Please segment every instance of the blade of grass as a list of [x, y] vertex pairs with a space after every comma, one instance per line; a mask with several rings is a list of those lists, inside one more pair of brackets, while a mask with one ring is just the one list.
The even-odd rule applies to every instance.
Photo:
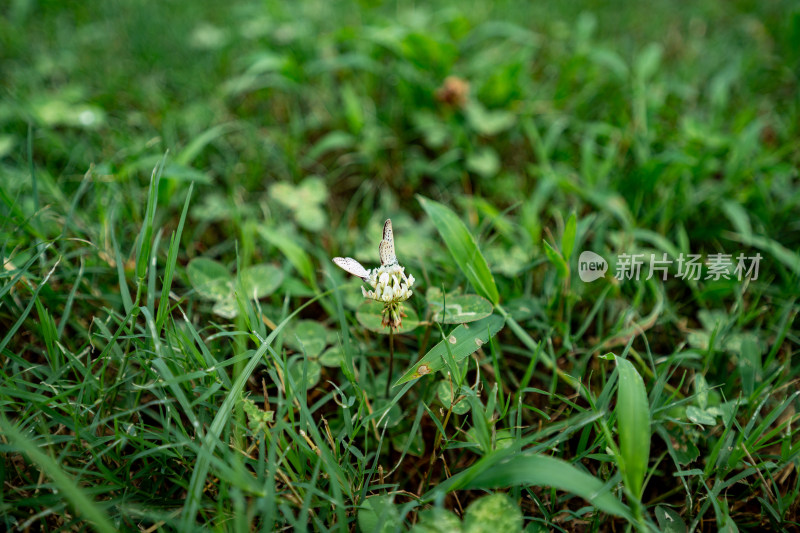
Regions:
[[649, 405], [643, 380], [631, 362], [616, 356], [619, 379], [617, 393], [617, 403], [616, 407], [618, 430], [622, 463], [621, 468], [623, 479], [632, 497], [636, 499], [635, 511], [640, 519], [639, 503], [642, 493], [642, 484], [647, 471], [650, 446], [650, 422]]
[[329, 291], [318, 295], [299, 307], [282, 321], [278, 325], [262, 343], [253, 355], [228, 392], [206, 434], [187, 490], [186, 501], [180, 522], [179, 531], [192, 532], [196, 530], [196, 517], [213, 453], [218, 444], [223, 428], [232, 415], [234, 402], [238, 401], [246, 382], [270, 347], [273, 341], [288, 323], [304, 309], [329, 293]]
[[465, 225], [454, 212], [444, 205], [417, 194], [418, 201], [431, 219], [457, 264], [477, 292], [496, 305], [499, 301], [499, 295], [494, 279], [484, 258], [473, 237]]
[[62, 495], [66, 498], [77, 513], [90, 521], [97, 530], [103, 533], [113, 533], [117, 530], [107, 518], [107, 511], [100, 508], [75, 481], [59, 465], [52, 457], [40, 450], [40, 446], [33, 442], [25, 436], [9, 421], [4, 416], [0, 416], [0, 426], [2, 432], [19, 452], [28, 456], [46, 476], [52, 479]]

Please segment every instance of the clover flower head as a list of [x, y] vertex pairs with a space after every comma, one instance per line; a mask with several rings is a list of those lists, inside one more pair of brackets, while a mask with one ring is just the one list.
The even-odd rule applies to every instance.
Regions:
[[362, 286], [362, 293], [365, 298], [371, 299], [385, 303], [399, 303], [407, 300], [414, 293], [411, 289], [415, 280], [413, 275], [406, 276], [405, 272], [405, 268], [397, 264], [384, 266], [371, 270], [369, 277], [365, 280], [373, 289], [368, 291]]
[[361, 278], [372, 288], [368, 290], [362, 286], [362, 294], [364, 298], [374, 300], [384, 304], [383, 315], [383, 325], [393, 329], [399, 329], [402, 324], [402, 317], [406, 316], [402, 309], [401, 304], [413, 295], [411, 288], [415, 281], [413, 275], [406, 276], [404, 267], [400, 266], [396, 258], [391, 220], [387, 219], [384, 225], [383, 236], [379, 246], [379, 253], [381, 261], [381, 266], [373, 269], [365, 269], [356, 259], [337, 257], [332, 261], [346, 271]]

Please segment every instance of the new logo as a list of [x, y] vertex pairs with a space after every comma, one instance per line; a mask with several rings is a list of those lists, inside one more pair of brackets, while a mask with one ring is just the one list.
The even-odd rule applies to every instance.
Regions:
[[585, 251], [580, 254], [579, 259], [578, 272], [580, 279], [584, 282], [591, 282], [603, 277], [608, 269], [608, 265], [605, 259], [601, 256], [591, 251]]

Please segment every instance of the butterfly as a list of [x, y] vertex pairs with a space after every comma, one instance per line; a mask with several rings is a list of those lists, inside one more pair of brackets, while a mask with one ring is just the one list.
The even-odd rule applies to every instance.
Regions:
[[[384, 224], [382, 238], [379, 245], [379, 254], [381, 262], [381, 266], [393, 266], [399, 264], [396, 257], [391, 219], [387, 219]], [[334, 257], [333, 262], [345, 271], [362, 279], [367, 282], [370, 276], [371, 270], [366, 269], [355, 259], [348, 257], [344, 258], [340, 257]]]

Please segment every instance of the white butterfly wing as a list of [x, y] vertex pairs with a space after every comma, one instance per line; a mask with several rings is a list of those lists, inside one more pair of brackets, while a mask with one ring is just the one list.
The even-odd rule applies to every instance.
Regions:
[[357, 261], [349, 257], [345, 258], [340, 257], [336, 257], [332, 259], [335, 264], [347, 272], [365, 280], [368, 280], [370, 272], [366, 269]]
[[384, 225], [383, 232], [383, 237], [379, 246], [379, 253], [382, 266], [397, 264], [398, 262], [395, 253], [395, 249], [393, 235], [392, 224], [390, 219], [387, 219]]

